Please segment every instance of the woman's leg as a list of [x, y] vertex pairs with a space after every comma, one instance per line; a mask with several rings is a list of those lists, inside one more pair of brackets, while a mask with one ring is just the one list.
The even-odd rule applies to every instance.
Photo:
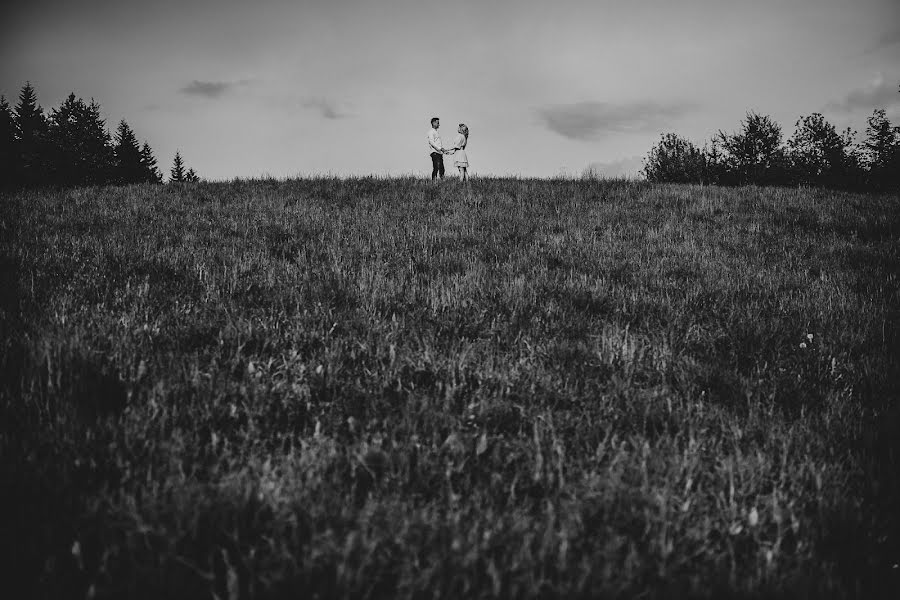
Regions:
[[467, 167], [461, 166], [458, 168], [460, 169], [461, 177], [463, 182], [467, 182]]

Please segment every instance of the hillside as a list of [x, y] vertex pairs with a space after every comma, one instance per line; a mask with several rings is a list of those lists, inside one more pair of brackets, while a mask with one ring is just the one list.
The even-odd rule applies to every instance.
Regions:
[[646, 182], [476, 179], [469, 188], [410, 179], [363, 178], [128, 186], [0, 195], [0, 341], [0, 470], [7, 507], [0, 515], [0, 562], [39, 596], [234, 598], [426, 598], [723, 597], [871, 597], [900, 583], [900, 436], [898, 308], [900, 304], [900, 205], [896, 196], [856, 195], [813, 190], [650, 185]]

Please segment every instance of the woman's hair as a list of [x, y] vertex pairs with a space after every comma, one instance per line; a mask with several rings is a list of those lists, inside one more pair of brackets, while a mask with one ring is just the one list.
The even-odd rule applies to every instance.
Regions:
[[467, 126], [463, 123], [460, 123], [459, 126], [463, 131], [463, 134], [466, 138], [467, 139], [469, 135], [469, 130]]

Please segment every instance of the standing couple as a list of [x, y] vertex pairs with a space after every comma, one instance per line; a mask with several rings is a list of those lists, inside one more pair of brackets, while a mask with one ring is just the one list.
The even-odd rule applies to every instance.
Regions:
[[429, 151], [432, 161], [432, 180], [439, 176], [442, 180], [445, 172], [443, 158], [444, 154], [455, 155], [454, 163], [459, 170], [462, 181], [467, 181], [467, 175], [468, 161], [465, 149], [466, 148], [469, 131], [467, 125], [460, 123], [458, 129], [458, 134], [450, 148], [444, 148], [438, 131], [440, 124], [439, 118], [435, 117], [431, 119], [431, 128], [428, 134]]

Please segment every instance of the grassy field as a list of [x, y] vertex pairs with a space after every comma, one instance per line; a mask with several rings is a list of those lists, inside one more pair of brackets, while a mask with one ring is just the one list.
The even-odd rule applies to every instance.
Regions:
[[475, 179], [469, 189], [455, 182], [364, 178], [188, 184], [5, 194], [0, 204], [0, 474], [5, 507], [0, 512], [0, 565], [34, 597], [282, 598], [874, 597], [900, 584], [900, 203], [896, 197], [788, 189], [722, 189], [612, 181]]

